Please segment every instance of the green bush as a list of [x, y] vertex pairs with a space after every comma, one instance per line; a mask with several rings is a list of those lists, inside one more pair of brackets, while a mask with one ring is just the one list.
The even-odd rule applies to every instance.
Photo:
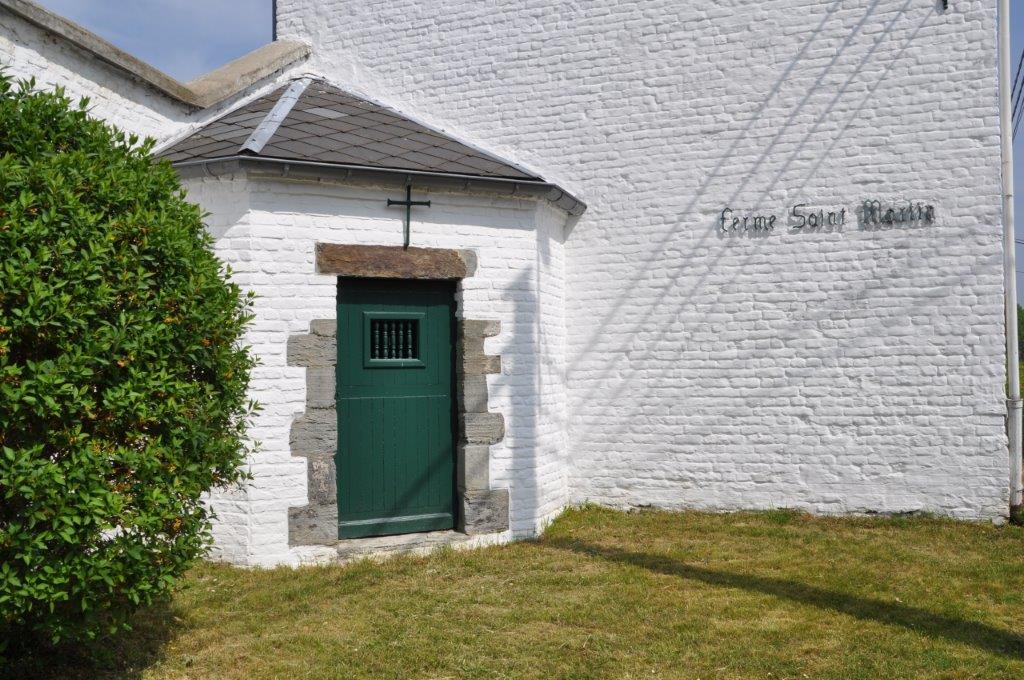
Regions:
[[74, 106], [62, 92], [38, 92], [32, 81], [17, 83], [0, 73], [0, 515], [0, 657], [5, 643], [23, 647], [40, 642], [94, 638], [117, 630], [135, 608], [165, 594], [192, 561], [203, 554], [209, 542], [209, 516], [200, 499], [207, 490], [239, 483], [243, 479], [244, 429], [254, 405], [246, 401], [246, 390], [253, 359], [239, 342], [250, 315], [251, 300], [226, 279], [229, 272], [214, 255], [198, 207], [186, 201], [175, 171], [165, 162], [153, 162], [151, 140], [142, 143], [86, 115], [87, 101]]

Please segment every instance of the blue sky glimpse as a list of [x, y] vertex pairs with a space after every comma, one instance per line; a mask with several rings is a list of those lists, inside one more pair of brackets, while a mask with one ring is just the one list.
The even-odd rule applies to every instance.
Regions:
[[270, 41], [272, 37], [272, 0], [36, 0], [45, 7], [88, 28], [120, 48], [182, 81], [187, 81], [202, 75]]

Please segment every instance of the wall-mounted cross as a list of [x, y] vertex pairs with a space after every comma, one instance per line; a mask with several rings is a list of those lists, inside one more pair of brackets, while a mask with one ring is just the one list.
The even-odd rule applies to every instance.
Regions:
[[410, 244], [410, 233], [411, 211], [413, 205], [430, 207], [431, 203], [429, 200], [425, 201], [413, 201], [411, 197], [411, 184], [406, 184], [406, 198], [404, 201], [400, 200], [387, 199], [387, 207], [398, 206], [405, 206], [406, 210], [404, 225], [404, 248], [408, 248]]

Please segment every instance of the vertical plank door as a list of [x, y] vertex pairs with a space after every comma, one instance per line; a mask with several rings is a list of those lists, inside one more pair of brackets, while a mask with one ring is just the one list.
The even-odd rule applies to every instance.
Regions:
[[337, 387], [338, 445], [336, 456], [339, 539], [447, 529], [454, 527], [453, 377], [452, 370], [454, 285], [449, 282], [340, 279], [338, 291], [338, 336]]

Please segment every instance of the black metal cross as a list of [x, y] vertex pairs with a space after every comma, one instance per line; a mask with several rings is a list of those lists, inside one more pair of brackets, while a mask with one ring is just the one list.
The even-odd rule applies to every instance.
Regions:
[[405, 206], [406, 210], [404, 225], [404, 248], [408, 248], [410, 244], [410, 233], [411, 211], [413, 205], [430, 207], [431, 203], [429, 200], [425, 201], [413, 201], [411, 198], [411, 184], [406, 186], [406, 199], [403, 201], [399, 200], [387, 199], [387, 207], [398, 206]]

